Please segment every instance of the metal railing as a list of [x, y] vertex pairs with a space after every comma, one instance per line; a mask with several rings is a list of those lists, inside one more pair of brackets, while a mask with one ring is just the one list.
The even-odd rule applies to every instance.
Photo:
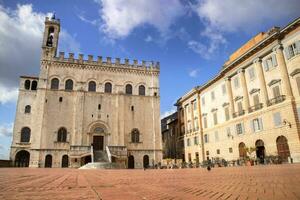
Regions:
[[106, 146], [106, 151], [108, 158], [109, 162], [111, 163], [112, 162], [111, 158], [111, 154], [110, 150], [108, 146]]
[[259, 110], [263, 108], [263, 104], [262, 103], [258, 103], [260, 104], [257, 104], [253, 106], [249, 107], [249, 113]]
[[244, 115], [245, 114], [245, 110], [243, 110], [233, 113], [233, 118]]
[[286, 96], [285, 95], [282, 95], [278, 96], [269, 100], [268, 102], [268, 106], [274, 105], [282, 102], [286, 99]]

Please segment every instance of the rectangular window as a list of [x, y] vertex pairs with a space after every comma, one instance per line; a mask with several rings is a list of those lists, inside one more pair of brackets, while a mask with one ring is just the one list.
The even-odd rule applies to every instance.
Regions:
[[213, 90], [211, 93], [211, 100], [213, 101], [215, 98], [215, 94]]
[[197, 130], [199, 129], [198, 122], [198, 118], [196, 116], [194, 119], [194, 129]]
[[229, 153], [232, 153], [233, 151], [232, 147], [229, 148]]
[[256, 94], [254, 96], [253, 94], [253, 99], [254, 105], [259, 105], [260, 101], [259, 103], [259, 96], [260, 95]]
[[188, 155], [188, 161], [191, 162], [192, 161], [191, 154], [190, 152]]
[[220, 154], [220, 149], [217, 149], [217, 154]]
[[204, 142], [207, 143], [209, 142], [209, 139], [207, 134], [205, 134], [204, 137]]
[[273, 54], [272, 55], [268, 57], [263, 61], [263, 64], [265, 71], [271, 70], [270, 69], [277, 66], [277, 61], [276, 56], [277, 55]]
[[239, 134], [243, 134], [244, 132], [244, 128], [242, 123], [238, 123], [237, 125], [236, 123], [236, 133]]
[[263, 128], [262, 119], [260, 118], [255, 118], [257, 119], [253, 119], [252, 122], [252, 131], [255, 132], [261, 131]]
[[273, 114], [274, 125], [276, 126], [276, 127], [281, 125], [282, 123], [281, 117], [281, 113], [279, 112], [277, 112]]
[[193, 101], [193, 109], [196, 110], [197, 110], [197, 102], [195, 101]]
[[202, 104], [204, 107], [205, 103], [205, 97], [203, 95], [202, 100]]
[[203, 124], [204, 128], [207, 128], [207, 117], [203, 117]]
[[219, 136], [218, 131], [215, 131], [215, 141], [219, 141]]
[[226, 122], [227, 121], [230, 119], [229, 108], [230, 107], [225, 107], [224, 109]]
[[256, 79], [255, 78], [255, 70], [252, 66], [251, 68], [249, 68], [248, 72], [250, 80]]
[[199, 141], [198, 136], [195, 136], [194, 139], [194, 145], [198, 145], [199, 143]]
[[240, 101], [237, 103], [238, 111], [240, 114], [243, 110], [242, 101]]
[[273, 97], [275, 98], [280, 96], [280, 89], [278, 85], [276, 87], [275, 85], [272, 89], [273, 93]]
[[206, 151], [206, 155], [208, 156], [209, 155], [209, 151]]
[[235, 88], [239, 88], [239, 79], [240, 78], [236, 77], [234, 79], [234, 84]]
[[190, 139], [188, 137], [187, 142], [187, 146], [190, 146]]
[[213, 115], [214, 125], [217, 125], [218, 123], [217, 112], [214, 112]]
[[224, 96], [226, 93], [226, 87], [224, 83], [222, 86], [222, 92]]
[[232, 138], [231, 131], [230, 127], [228, 127], [226, 128], [227, 136], [228, 138]]
[[298, 54], [300, 54], [300, 41], [298, 41], [286, 47], [284, 51], [285, 51], [286, 58], [289, 59], [293, 57]]

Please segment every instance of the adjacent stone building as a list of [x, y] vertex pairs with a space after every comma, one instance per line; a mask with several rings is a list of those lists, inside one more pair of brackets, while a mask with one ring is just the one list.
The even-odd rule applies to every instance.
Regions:
[[179, 113], [178, 118], [181, 129], [185, 131], [185, 157], [187, 162], [202, 161], [213, 158], [222, 158], [228, 160], [243, 158], [247, 156], [245, 149], [252, 147], [255, 151], [254, 156], [263, 163], [265, 156], [278, 156], [284, 162], [292, 161], [300, 163], [300, 132], [299, 128], [300, 106], [300, 17], [283, 28], [275, 27], [265, 33], [260, 33], [253, 38], [231, 55], [218, 74], [204, 85], [195, 87], [177, 101], [176, 105]]
[[20, 80], [18, 101], [10, 157], [16, 166], [43, 167], [79, 167], [94, 160], [99, 161], [105, 160], [118, 163], [125, 168], [140, 168], [158, 163], [162, 158], [162, 151], [160, 123], [159, 63], [145, 62], [140, 63], [135, 59], [132, 64], [127, 58], [123, 63], [118, 57], [114, 61], [108, 56], [105, 61], [98, 55], [96, 62], [91, 54], [86, 61], [81, 53], [76, 59], [71, 52], [67, 59], [62, 51], [57, 58], [57, 51], [60, 29], [60, 21], [54, 17], [45, 19], [45, 28], [43, 40], [40, 73], [39, 77], [21, 76]]

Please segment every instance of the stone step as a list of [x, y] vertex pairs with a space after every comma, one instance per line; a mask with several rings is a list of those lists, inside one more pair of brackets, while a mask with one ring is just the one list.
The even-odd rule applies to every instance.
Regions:
[[117, 163], [101, 162], [95, 162], [93, 163], [88, 163], [85, 165], [79, 168], [80, 169], [121, 169], [125, 167]]

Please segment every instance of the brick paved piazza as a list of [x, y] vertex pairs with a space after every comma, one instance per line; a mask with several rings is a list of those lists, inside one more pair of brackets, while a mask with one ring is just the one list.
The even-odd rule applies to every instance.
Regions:
[[281, 165], [277, 166], [234, 167], [226, 168], [215, 168], [209, 172], [204, 169], [185, 169], [163, 170], [87, 170], [65, 169], [0, 169], [0, 199], [26, 199], [30, 200], [39, 199], [111, 199], [125, 200], [146, 199], [160, 199], [162, 200], [177, 199], [278, 199], [292, 200], [293, 199], [300, 199], [300, 165]]

